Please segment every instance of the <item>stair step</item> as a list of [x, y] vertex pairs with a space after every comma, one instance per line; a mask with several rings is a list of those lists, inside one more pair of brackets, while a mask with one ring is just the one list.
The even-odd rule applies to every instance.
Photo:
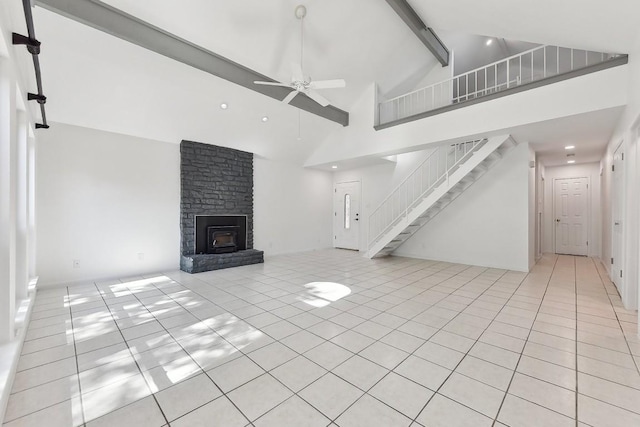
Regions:
[[501, 153], [500, 152], [496, 150], [491, 153], [487, 156], [493, 159], [501, 159], [503, 157]]

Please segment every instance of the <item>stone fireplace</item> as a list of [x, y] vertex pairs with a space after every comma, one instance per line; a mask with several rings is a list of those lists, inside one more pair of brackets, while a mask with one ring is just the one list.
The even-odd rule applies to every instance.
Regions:
[[194, 273], [263, 262], [263, 252], [253, 248], [253, 154], [228, 148], [188, 141], [182, 141], [180, 146], [181, 160], [181, 270]]

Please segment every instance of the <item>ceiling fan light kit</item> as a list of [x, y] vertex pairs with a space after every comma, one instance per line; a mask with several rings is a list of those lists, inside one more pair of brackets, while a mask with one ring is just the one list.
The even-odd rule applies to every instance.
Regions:
[[301, 19], [302, 19], [306, 16], [307, 10], [305, 6], [303, 5], [297, 5], [295, 9], [295, 14], [296, 18]]
[[318, 93], [316, 90], [321, 89], [338, 88], [342, 88], [346, 86], [346, 82], [342, 79], [312, 81], [310, 77], [305, 79], [303, 72], [302, 64], [304, 47], [303, 28], [303, 22], [307, 12], [305, 5], [298, 5], [295, 9], [295, 17], [300, 20], [300, 63], [292, 63], [292, 78], [289, 84], [273, 81], [269, 82], [265, 81], [254, 81], [254, 84], [286, 87], [294, 89], [281, 101], [288, 104], [299, 94], [303, 93], [323, 107], [330, 105], [330, 101]]

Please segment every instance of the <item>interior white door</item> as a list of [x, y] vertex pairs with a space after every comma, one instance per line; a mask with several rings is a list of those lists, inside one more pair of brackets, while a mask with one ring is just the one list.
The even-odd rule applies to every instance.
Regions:
[[334, 247], [339, 248], [357, 250], [359, 249], [360, 199], [360, 182], [351, 182], [337, 183], [334, 190]]
[[624, 148], [622, 143], [614, 153], [612, 172], [612, 261], [611, 272], [612, 280], [615, 284], [620, 294], [624, 295], [623, 288], [622, 265], [624, 254], [623, 230], [624, 194]]
[[588, 252], [588, 178], [574, 178], [570, 179], [555, 179], [554, 193], [555, 229], [556, 253], [563, 254], [587, 256]]

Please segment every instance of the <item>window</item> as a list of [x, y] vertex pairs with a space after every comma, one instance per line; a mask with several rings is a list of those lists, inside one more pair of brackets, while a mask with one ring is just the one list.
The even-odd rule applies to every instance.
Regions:
[[351, 199], [350, 194], [346, 194], [345, 196], [344, 207], [344, 218], [345, 222], [344, 227], [346, 229], [350, 229], [350, 203]]

